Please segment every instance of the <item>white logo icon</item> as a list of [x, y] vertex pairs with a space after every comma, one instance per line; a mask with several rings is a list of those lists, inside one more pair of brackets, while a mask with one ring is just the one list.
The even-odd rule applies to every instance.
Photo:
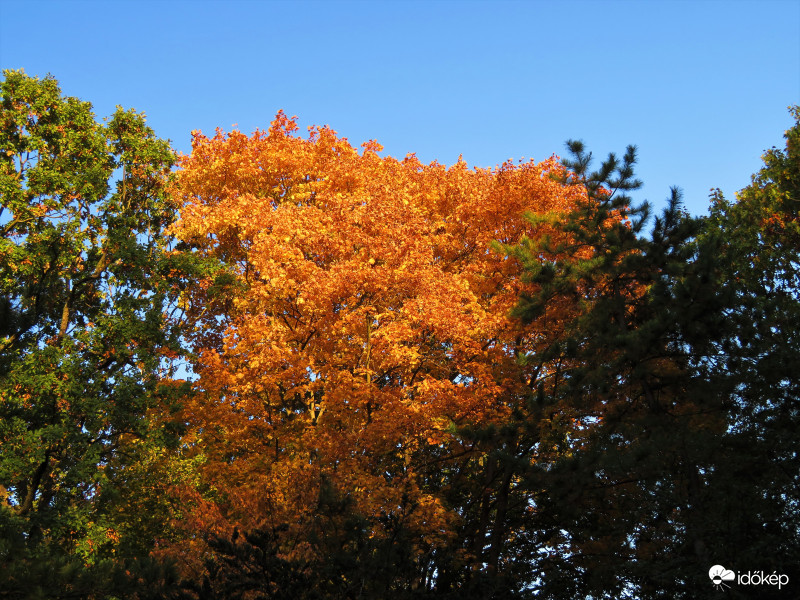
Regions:
[[715, 588], [719, 590], [730, 587], [726, 582], [735, 580], [735, 574], [732, 570], [728, 570], [720, 565], [713, 565], [709, 571], [709, 576]]

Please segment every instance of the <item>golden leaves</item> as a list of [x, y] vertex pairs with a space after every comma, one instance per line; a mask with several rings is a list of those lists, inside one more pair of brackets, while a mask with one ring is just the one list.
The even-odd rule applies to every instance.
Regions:
[[[222, 323], [220, 336], [200, 337], [199, 385], [204, 408], [191, 409], [193, 423], [204, 431], [207, 485], [231, 488], [239, 480], [256, 489], [271, 490], [273, 515], [302, 515], [313, 509], [308, 490], [300, 493], [298, 486], [314, 486], [312, 474], [323, 474], [343, 489], [368, 490], [354, 495], [367, 515], [394, 501], [401, 488], [417, 503], [420, 530], [445, 531], [452, 514], [416, 481], [423, 466], [414, 462], [432, 445], [444, 452], [454, 439], [447, 431], [454, 425], [484, 425], [502, 420], [521, 399], [530, 374], [516, 361], [521, 342], [530, 340], [536, 324], [525, 327], [507, 317], [524, 285], [517, 262], [491, 248], [493, 239], [508, 243], [540, 233], [523, 214], [564, 210], [578, 201], [576, 187], [562, 187], [549, 176], [561, 169], [556, 160], [471, 170], [462, 161], [448, 168], [437, 163], [423, 165], [412, 155], [402, 161], [378, 156], [380, 144], [368, 141], [360, 154], [330, 128], [312, 128], [307, 140], [296, 135], [296, 122], [280, 112], [266, 134], [258, 131], [249, 138], [236, 131], [207, 138], [196, 132], [191, 156], [183, 157], [172, 190], [184, 200], [184, 210], [174, 232], [202, 253], [222, 260], [239, 281], [225, 302], [211, 299], [211, 282], [199, 282], [190, 292], [197, 319]], [[227, 516], [234, 521], [242, 516], [232, 510]]]

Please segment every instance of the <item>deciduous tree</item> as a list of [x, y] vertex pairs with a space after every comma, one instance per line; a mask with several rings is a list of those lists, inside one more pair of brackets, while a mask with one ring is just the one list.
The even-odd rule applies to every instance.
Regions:
[[[203, 459], [203, 486], [185, 497], [195, 503], [194, 526], [227, 538], [235, 525], [244, 532], [289, 527], [279, 538], [284, 559], [325, 560], [323, 545], [312, 542], [323, 481], [348, 500], [367, 525], [366, 539], [388, 539], [402, 531], [417, 571], [392, 584], [394, 590], [456, 591], [490, 577], [497, 594], [518, 592], [526, 578], [509, 576], [504, 593], [500, 581], [520, 566], [512, 541], [523, 535], [511, 522], [530, 509], [526, 496], [518, 491], [518, 463], [536, 459], [504, 426], [513, 413], [525, 410], [538, 380], [535, 365], [518, 362], [522, 349], [535, 349], [544, 333], [544, 321], [524, 325], [508, 315], [524, 288], [519, 262], [492, 247], [493, 240], [510, 243], [546, 233], [548, 226], [525, 221], [522, 214], [565, 211], [586, 192], [555, 180], [565, 172], [556, 159], [472, 171], [461, 161], [452, 167], [379, 157], [380, 146], [371, 141], [359, 152], [328, 128], [313, 128], [308, 140], [297, 135], [295, 122], [280, 113], [270, 129], [248, 137], [236, 131], [208, 138], [195, 133], [192, 154], [182, 160], [173, 190], [185, 205], [175, 233], [199, 254], [219, 259], [226, 267], [215, 276], [200, 280], [185, 301], [197, 324], [199, 395], [185, 413], [196, 437], [191, 442]], [[558, 322], [559, 310], [553, 309], [548, 326]]]
[[[89, 103], [63, 96], [54, 78], [32, 78], [20, 71], [4, 71], [0, 109], [0, 457], [0, 596], [36, 596], [36, 587], [53, 597], [106, 588], [98, 581], [86, 588], [67, 576], [116, 556], [139, 556], [152, 548], [155, 526], [149, 515], [125, 513], [122, 488], [132, 484], [138, 492], [153, 491], [138, 502], [153, 507], [159, 495], [155, 481], [144, 487], [135, 482], [143, 464], [157, 465], [178, 433], [171, 425], [180, 386], [172, 380], [182, 347], [177, 322], [167, 313], [177, 297], [183, 258], [172, 252], [163, 231], [174, 219], [175, 207], [165, 194], [165, 184], [174, 161], [173, 151], [146, 126], [143, 114], [119, 108], [106, 124], [96, 122]], [[48, 578], [36, 580], [46, 570]]]

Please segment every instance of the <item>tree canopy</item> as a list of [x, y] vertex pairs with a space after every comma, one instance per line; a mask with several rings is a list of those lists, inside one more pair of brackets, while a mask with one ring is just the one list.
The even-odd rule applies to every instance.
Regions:
[[[68, 590], [84, 589], [79, 575], [69, 575], [114, 556], [135, 557], [152, 549], [148, 526], [162, 527], [162, 522], [148, 523], [146, 494], [160, 484], [143, 478], [166, 447], [176, 444], [180, 432], [170, 415], [181, 392], [174, 379], [174, 358], [183, 352], [177, 320], [169, 316], [178, 294], [180, 259], [173, 254], [165, 229], [175, 218], [175, 205], [164, 188], [175, 158], [167, 142], [156, 138], [138, 112], [120, 109], [104, 124], [96, 122], [89, 103], [63, 97], [54, 78], [36, 79], [21, 72], [5, 71], [0, 109], [0, 229], [0, 514], [0, 576], [4, 597], [28, 593], [35, 587], [48, 597], [70, 597]], [[63, 559], [65, 566], [61, 571], [52, 567]]]
[[519, 362], [520, 353], [535, 346], [542, 327], [525, 326], [509, 314], [523, 286], [519, 263], [491, 246], [493, 239], [510, 243], [543, 230], [523, 218], [524, 211], [563, 211], [576, 202], [583, 190], [555, 181], [565, 170], [555, 161], [505, 165], [496, 171], [422, 164], [411, 156], [402, 161], [378, 157], [379, 146], [369, 142], [360, 153], [329, 129], [315, 129], [308, 140], [296, 136], [294, 121], [279, 114], [270, 130], [247, 137], [237, 132], [207, 138], [196, 135], [192, 155], [182, 161], [174, 191], [186, 203], [175, 233], [198, 252], [220, 260], [225, 270], [197, 285], [189, 302], [201, 325], [196, 340], [200, 394], [184, 413], [198, 436], [192, 443], [202, 457], [206, 494], [196, 495], [198, 526], [216, 531], [286, 526], [284, 551], [307, 560], [325, 560], [307, 540], [316, 528], [330, 529], [316, 505], [325, 486], [354, 504], [370, 540], [401, 535], [408, 537], [417, 569], [397, 586], [439, 589], [448, 568], [454, 591], [478, 572], [513, 563], [505, 512], [491, 516], [515, 489], [514, 477], [491, 453], [510, 415], [524, 409], [537, 380], [533, 366]]
[[[583, 142], [567, 142], [568, 158], [511, 163], [484, 169], [384, 157], [377, 141], [356, 148], [325, 126], [300, 136], [295, 120], [280, 112], [267, 131], [193, 134], [192, 154], [179, 157], [147, 127], [143, 114], [121, 108], [104, 123], [97, 122], [88, 103], [62, 96], [56, 80], [5, 71], [0, 120], [0, 598], [166, 598], [204, 600], [271, 598], [635, 598], [794, 597], [798, 578], [798, 336], [800, 110], [784, 148], [767, 151], [763, 168], [733, 202], [714, 192], [708, 216], [691, 217], [675, 187], [660, 215], [634, 201], [636, 148], [609, 157], [595, 170]], [[708, 577], [711, 566], [787, 576], [785, 585], [718, 584]]]

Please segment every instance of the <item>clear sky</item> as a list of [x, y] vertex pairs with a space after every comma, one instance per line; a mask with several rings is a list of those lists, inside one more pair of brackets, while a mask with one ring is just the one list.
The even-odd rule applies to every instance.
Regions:
[[0, 66], [38, 75], [54, 74], [65, 93], [93, 102], [98, 117], [108, 116], [118, 104], [145, 112], [158, 135], [171, 139], [178, 151], [189, 152], [190, 130], [266, 128], [279, 108], [298, 117], [300, 126], [328, 124], [355, 145], [372, 138], [384, 145], [386, 154], [400, 158], [413, 151], [423, 160], [452, 164], [461, 154], [468, 164], [490, 168], [508, 159], [543, 159], [562, 152], [566, 138], [583, 139], [599, 159], [632, 143], [639, 147], [639, 175], [646, 185], [636, 196], [662, 206], [672, 184], [683, 188], [688, 209], [697, 215], [706, 212], [709, 188], [720, 187], [728, 197], [748, 183], [765, 149], [783, 145], [782, 134], [792, 123], [786, 107], [800, 102], [800, 0], [682, 0], [465, 2], [457, 0], [376, 2], [159, 1], [0, 0]]

